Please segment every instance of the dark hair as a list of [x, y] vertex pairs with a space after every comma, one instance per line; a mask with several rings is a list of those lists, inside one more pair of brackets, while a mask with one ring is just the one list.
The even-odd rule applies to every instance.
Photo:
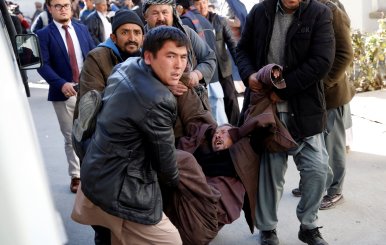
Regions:
[[185, 46], [189, 50], [189, 40], [186, 34], [177, 28], [169, 26], [159, 26], [149, 30], [146, 34], [143, 44], [142, 53], [142, 58], [145, 51], [149, 51], [156, 57], [158, 52], [163, 46], [167, 41], [172, 41], [176, 43], [177, 47]]

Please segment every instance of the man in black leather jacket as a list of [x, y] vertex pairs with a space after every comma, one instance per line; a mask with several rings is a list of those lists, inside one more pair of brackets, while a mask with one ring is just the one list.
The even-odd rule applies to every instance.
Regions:
[[[177, 84], [186, 67], [188, 40], [185, 34], [176, 28], [172, 27], [159, 27], [151, 30], [147, 33], [143, 46], [142, 58], [134, 57], [128, 59], [115, 67], [107, 82], [107, 86], [104, 92], [102, 108], [98, 115], [96, 129], [82, 163], [81, 174], [82, 185], [75, 204], [74, 210], [78, 210], [79, 217], [72, 217], [77, 221], [84, 224], [91, 224], [105, 226], [111, 230], [112, 241], [119, 240], [122, 244], [128, 241], [132, 244], [181, 244], [181, 239], [177, 230], [163, 212], [160, 184], [173, 189], [179, 183], [179, 177], [176, 161], [176, 153], [173, 130], [177, 112], [177, 101], [167, 86]], [[90, 201], [93, 208], [93, 215], [89, 216], [85, 213], [85, 203]], [[86, 217], [103, 217], [98, 220], [91, 219]]]

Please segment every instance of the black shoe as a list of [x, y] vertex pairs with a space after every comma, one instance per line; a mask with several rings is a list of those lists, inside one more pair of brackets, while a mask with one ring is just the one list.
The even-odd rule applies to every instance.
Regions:
[[312, 229], [302, 229], [301, 225], [300, 228], [298, 235], [299, 240], [310, 245], [328, 245], [328, 244], [322, 237], [319, 231], [320, 230], [318, 229], [323, 227], [319, 227]]
[[329, 209], [335, 207], [335, 206], [343, 201], [343, 195], [341, 194], [337, 194], [330, 196], [328, 195], [324, 196], [320, 205], [320, 210], [324, 210]]
[[261, 245], [279, 245], [279, 240], [276, 233], [276, 229], [273, 230], [263, 231], [260, 232], [260, 241]]
[[292, 192], [293, 196], [297, 197], [301, 197], [302, 193], [301, 195], [301, 192], [299, 188], [296, 188], [292, 190]]

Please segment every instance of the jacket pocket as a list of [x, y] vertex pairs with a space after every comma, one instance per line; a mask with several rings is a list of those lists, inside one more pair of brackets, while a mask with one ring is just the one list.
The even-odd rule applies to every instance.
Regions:
[[140, 210], [145, 211], [153, 209], [155, 208], [156, 193], [158, 189], [158, 185], [153, 173], [152, 172], [142, 173], [138, 171], [127, 172], [124, 178], [118, 199], [120, 206], [124, 208]]

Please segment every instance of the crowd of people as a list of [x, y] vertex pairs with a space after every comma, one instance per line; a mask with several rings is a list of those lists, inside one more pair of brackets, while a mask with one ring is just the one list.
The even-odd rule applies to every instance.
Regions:
[[[346, 120], [354, 90], [344, 72], [353, 59], [350, 35], [350, 21], [342, 4], [337, 0], [264, 0], [254, 5], [244, 19], [239, 9], [232, 9], [237, 1], [228, 0], [231, 16], [225, 17], [213, 11], [214, 5], [207, 0], [46, 0], [44, 4], [37, 3], [32, 22], [28, 23], [13, 3], [9, 5], [24, 31], [36, 33], [40, 42], [43, 64], [37, 71], [49, 84], [48, 99], [53, 105], [64, 138], [71, 192], [77, 193], [71, 217], [79, 223], [92, 226], [95, 232], [95, 244], [208, 244], [223, 226], [236, 220], [243, 209], [251, 233], [256, 227], [260, 232], [260, 244], [273, 245], [280, 244], [276, 229], [278, 221], [277, 209], [282, 196], [288, 157], [292, 156], [300, 175], [299, 185], [292, 193], [300, 198], [296, 211], [300, 224], [298, 238], [305, 243], [315, 245], [329, 244], [322, 237], [318, 223], [318, 211], [331, 208], [341, 202], [345, 173], [346, 135]], [[238, 75], [246, 87], [243, 104], [240, 110], [234, 81]]]

